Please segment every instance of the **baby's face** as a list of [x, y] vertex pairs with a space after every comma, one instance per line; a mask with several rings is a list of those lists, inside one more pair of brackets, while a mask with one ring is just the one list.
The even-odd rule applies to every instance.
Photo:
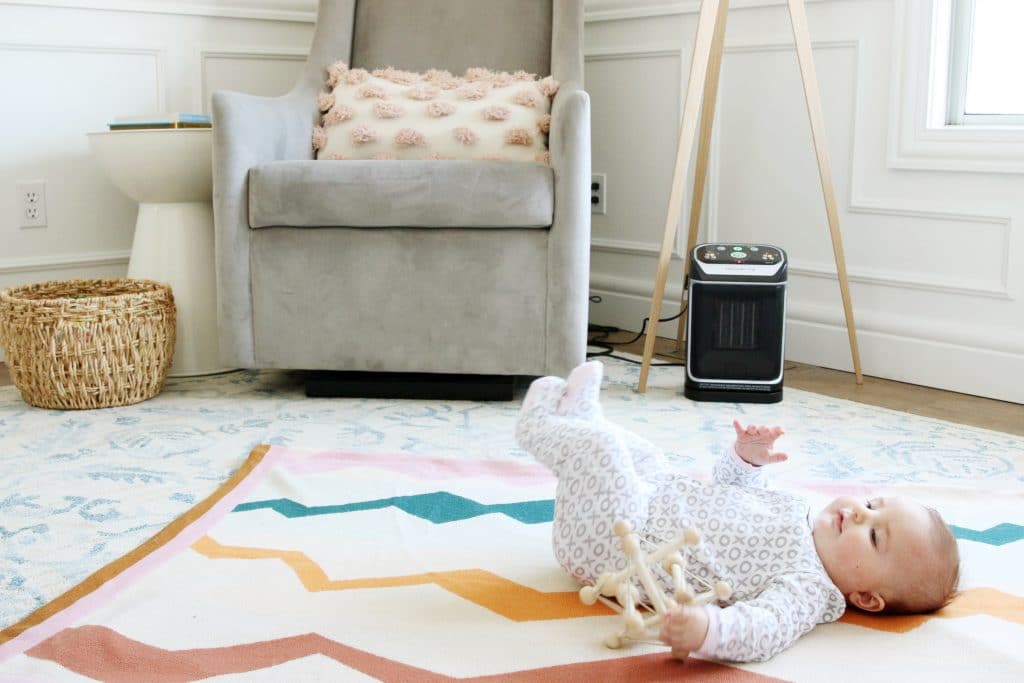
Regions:
[[[866, 499], [844, 496], [836, 499], [818, 514], [813, 526], [814, 542], [820, 558], [831, 579], [852, 604], [872, 611], [877, 604], [870, 599], [872, 594], [885, 597], [894, 595], [904, 576], [918, 563], [933, 561], [930, 540], [932, 521], [926, 507], [900, 497], [881, 497]], [[865, 593], [867, 604], [859, 604], [855, 594]]]

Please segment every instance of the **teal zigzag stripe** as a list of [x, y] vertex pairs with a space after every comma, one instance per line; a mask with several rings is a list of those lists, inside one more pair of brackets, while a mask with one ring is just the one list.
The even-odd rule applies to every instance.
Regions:
[[[461, 496], [439, 491], [431, 493], [408, 496], [400, 496], [345, 504], [309, 507], [287, 498], [258, 501], [240, 504], [234, 508], [235, 513], [260, 509], [271, 509], [288, 518], [295, 518], [379, 509], [394, 506], [409, 514], [437, 524], [443, 524], [488, 514], [502, 514], [526, 524], [535, 524], [553, 521], [554, 500], [541, 500], [499, 504], [483, 504]], [[984, 530], [977, 530], [951, 525], [955, 538], [1000, 546], [1024, 539], [1024, 526], [1008, 523], [1002, 523]]]
[[393, 506], [409, 514], [437, 524], [442, 524], [494, 513], [503, 514], [525, 524], [534, 524], [552, 521], [554, 512], [554, 500], [540, 500], [498, 504], [482, 504], [476, 501], [446, 492], [441, 491], [425, 494], [392, 497], [353, 503], [309, 507], [287, 498], [241, 503], [233, 509], [234, 513], [260, 509], [271, 509], [288, 518], [293, 518], [381, 509]]
[[997, 546], [1003, 545], [1024, 539], [1024, 526], [1008, 523], [1003, 523], [981, 531], [950, 525], [955, 537], [959, 539], [975, 541]]

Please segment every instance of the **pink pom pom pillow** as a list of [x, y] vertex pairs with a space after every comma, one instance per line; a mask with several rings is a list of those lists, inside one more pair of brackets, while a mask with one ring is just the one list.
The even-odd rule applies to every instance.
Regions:
[[318, 104], [322, 115], [320, 125], [313, 129], [313, 146], [317, 159], [474, 159], [520, 161], [548, 163], [547, 140], [550, 124], [551, 101], [559, 85], [551, 76], [537, 80], [535, 74], [495, 72], [482, 68], [471, 68], [461, 77], [433, 69], [421, 74], [388, 67], [370, 72], [338, 62], [328, 68], [327, 90], [319, 95]]

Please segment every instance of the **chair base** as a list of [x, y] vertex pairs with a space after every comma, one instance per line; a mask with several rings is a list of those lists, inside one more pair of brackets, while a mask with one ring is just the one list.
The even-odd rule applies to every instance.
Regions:
[[349, 371], [317, 371], [309, 373], [305, 382], [305, 392], [308, 397], [339, 397], [466, 400], [481, 401], [509, 401], [513, 399], [516, 382], [516, 376], [447, 374], [439, 373], [404, 373]]

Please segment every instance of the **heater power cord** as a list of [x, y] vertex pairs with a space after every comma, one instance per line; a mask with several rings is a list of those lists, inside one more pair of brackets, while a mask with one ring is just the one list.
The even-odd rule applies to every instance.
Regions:
[[[588, 346], [603, 349], [597, 352], [587, 352], [586, 358], [594, 358], [608, 357], [639, 365], [643, 362], [615, 354], [616, 347], [631, 344], [644, 337], [650, 318], [645, 316], [642, 323], [640, 332], [633, 338], [625, 341], [617, 342], [606, 341], [610, 333], [622, 331], [618, 328], [613, 326], [588, 325], [588, 333], [598, 335], [588, 338]], [[650, 367], [684, 367], [686, 362], [651, 362]], [[685, 311], [681, 311], [675, 315], [667, 318], [659, 319], [659, 323], [678, 319]], [[594, 303], [601, 303], [601, 297], [596, 295], [589, 299]]]

